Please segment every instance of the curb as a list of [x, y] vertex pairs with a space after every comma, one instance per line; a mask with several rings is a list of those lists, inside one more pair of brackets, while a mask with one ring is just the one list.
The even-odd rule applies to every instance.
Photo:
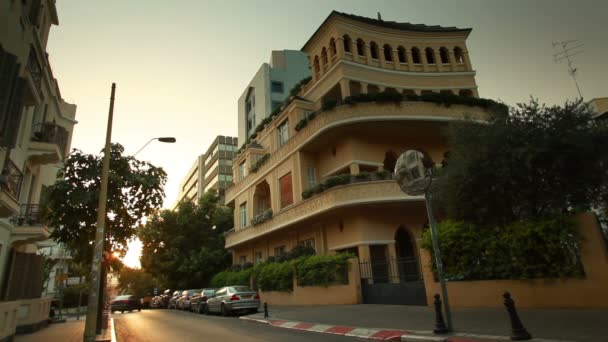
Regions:
[[[414, 335], [412, 332], [403, 330], [394, 330], [378, 329], [355, 327], [328, 325], [294, 321], [290, 321], [277, 319], [262, 319], [244, 316], [239, 317], [239, 319], [249, 322], [269, 325], [274, 327], [288, 329], [321, 333], [354, 337], [371, 340], [384, 341], [448, 341], [444, 338], [439, 338], [432, 336]], [[404, 340], [405, 336], [409, 339]]]
[[110, 321], [111, 337], [111, 342], [117, 342], [115, 328], [113, 316], [111, 319], [110, 317]]

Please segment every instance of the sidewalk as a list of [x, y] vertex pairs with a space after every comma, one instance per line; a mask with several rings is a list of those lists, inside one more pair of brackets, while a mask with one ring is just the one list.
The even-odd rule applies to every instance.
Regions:
[[[431, 307], [363, 304], [358, 305], [323, 306], [309, 307], [281, 307], [277, 306], [269, 307], [270, 318], [277, 320], [303, 322], [326, 325], [337, 325], [350, 327], [392, 330], [403, 330], [419, 334], [431, 334], [434, 324], [434, 311]], [[595, 342], [608, 341], [608, 310], [529, 310], [520, 309], [518, 313], [525, 327], [536, 340], [542, 339], [568, 341], [591, 341]], [[498, 337], [508, 337], [510, 333], [510, 323], [506, 310], [489, 308], [453, 309], [452, 314], [456, 335], [468, 334], [487, 335]], [[244, 317], [246, 318], [263, 319], [263, 313]]]
[[[36, 332], [29, 334], [24, 334], [15, 336], [15, 342], [38, 342], [43, 341], [80, 342], [83, 340], [84, 326], [84, 320], [68, 320], [64, 323], [58, 323], [52, 324]], [[102, 330], [102, 335], [97, 337], [97, 341], [112, 341], [111, 329], [107, 329], [107, 331]]]

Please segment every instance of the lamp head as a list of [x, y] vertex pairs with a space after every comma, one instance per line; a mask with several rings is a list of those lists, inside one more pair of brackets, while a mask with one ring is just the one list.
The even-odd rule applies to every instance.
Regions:
[[160, 142], [169, 143], [174, 143], [176, 142], [176, 138], [172, 137], [161, 137], [157, 138]]

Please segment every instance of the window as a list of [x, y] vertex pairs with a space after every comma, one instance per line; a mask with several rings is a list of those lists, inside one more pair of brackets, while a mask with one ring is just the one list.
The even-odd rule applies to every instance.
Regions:
[[[241, 265], [245, 264], [247, 259], [246, 256], [242, 255], [241, 257], [240, 255], [239, 262]], [[220, 296], [222, 295], [222, 291], [218, 291], [217, 295]], [[223, 290], [223, 292], [226, 292], [226, 290]]]
[[330, 57], [333, 59], [335, 57], [336, 53], [336, 43], [334, 38], [331, 38], [329, 44], [329, 49]]
[[271, 84], [271, 91], [274, 93], [283, 93], [284, 91], [284, 89], [283, 82], [277, 81], [272, 81]]
[[281, 124], [280, 124], [277, 130], [278, 142], [278, 147], [282, 147], [288, 141], [289, 137], [289, 129], [288, 120], [286, 120]]
[[321, 55], [321, 59], [322, 63], [324, 66], [324, 68], [326, 68], [328, 63], [328, 59], [327, 50], [325, 47], [323, 47]]
[[305, 247], [309, 247], [315, 249], [315, 240], [313, 239], [308, 239], [300, 242], [300, 246], [301, 245]]
[[317, 56], [315, 56], [313, 65], [314, 69], [314, 74], [317, 76], [315, 77], [319, 77], [320, 71], [319, 57]]
[[239, 212], [241, 228], [246, 227], [247, 225], [247, 202], [243, 202], [239, 207]]
[[400, 63], [407, 63], [406, 52], [405, 48], [403, 46], [399, 46], [398, 49], [398, 58]]
[[392, 62], [393, 60], [392, 55], [392, 51], [393, 51], [391, 46], [387, 44], [385, 44], [383, 48], [384, 55], [384, 59], [387, 61]]
[[280, 256], [285, 254], [285, 246], [281, 246], [274, 248], [274, 256]]
[[314, 167], [308, 167], [307, 172], [307, 180], [308, 188], [312, 188], [312, 187], [316, 186], [316, 168]]
[[273, 111], [278, 108], [282, 106], [283, 104], [283, 102], [279, 101], [272, 101], [272, 109]]
[[245, 167], [245, 161], [243, 161], [239, 166], [238, 172], [239, 180], [240, 180], [244, 179], [247, 175], [247, 171]]
[[245, 105], [246, 119], [246, 129], [247, 135], [250, 135], [255, 127], [256, 118], [255, 117], [255, 100], [254, 89], [255, 88], [251, 87], [245, 101], [246, 101]]
[[259, 263], [263, 262], [262, 253], [261, 251], [256, 251], [255, 254], [255, 262], [256, 264]]
[[357, 47], [357, 52], [359, 56], [365, 56], [365, 43], [362, 39], [358, 39], [356, 43]]
[[225, 181], [232, 182], [232, 177], [233, 176], [229, 175], [220, 174], [219, 176], [219, 180], [221, 181]]
[[429, 64], [435, 64], [434, 50], [431, 48], [429, 47], [425, 49], [425, 52], [428, 65]]
[[351, 53], [351, 49], [352, 41], [350, 37], [351, 36], [345, 35], [343, 36], [344, 50], [347, 53]]
[[209, 166], [208, 166], [206, 171], [205, 172], [205, 176], [204, 174], [205, 179], [209, 177], [216, 171], [220, 161], [216, 160]]
[[446, 64], [450, 62], [449, 59], [449, 53], [447, 48], [445, 47], [441, 47], [440, 49], [440, 53], [441, 63]]
[[417, 47], [413, 47], [411, 50], [413, 62], [415, 64], [420, 64], [421, 62], [420, 51]]
[[280, 196], [281, 208], [283, 208], [293, 204], [292, 178], [291, 173], [286, 174], [286, 175], [279, 179], [280, 191]]
[[219, 159], [219, 164], [225, 166], [232, 166], [232, 160], [228, 159]]
[[454, 56], [456, 63], [461, 64], [465, 63], [464, 62], [464, 57], [462, 48], [458, 47], [455, 47], [453, 51], [454, 51]]

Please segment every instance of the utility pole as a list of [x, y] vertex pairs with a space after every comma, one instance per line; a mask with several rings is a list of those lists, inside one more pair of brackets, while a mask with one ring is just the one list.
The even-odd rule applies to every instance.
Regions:
[[110, 103], [103, 162], [102, 163], [101, 186], [99, 196], [97, 222], [96, 226], [94, 247], [90, 277], [91, 284], [90, 285], [86, 318], [83, 341], [86, 342], [94, 342], [96, 338], [96, 330], [99, 302], [99, 297], [101, 282], [101, 274], [102, 260], [102, 254], [104, 250], [106, 209], [109, 167], [111, 146], [111, 138], [113, 115], [115, 92], [116, 84], [112, 83]]
[[568, 66], [568, 70], [574, 81], [580, 98], [583, 98], [576, 76], [578, 69], [574, 67], [572, 57], [579, 54], [583, 52], [583, 50], [576, 50], [585, 46], [577, 40], [569, 40], [567, 41], [553, 42], [552, 44], [553, 48], [560, 47], [562, 51], [554, 54], [553, 56], [556, 63], [566, 60]]

